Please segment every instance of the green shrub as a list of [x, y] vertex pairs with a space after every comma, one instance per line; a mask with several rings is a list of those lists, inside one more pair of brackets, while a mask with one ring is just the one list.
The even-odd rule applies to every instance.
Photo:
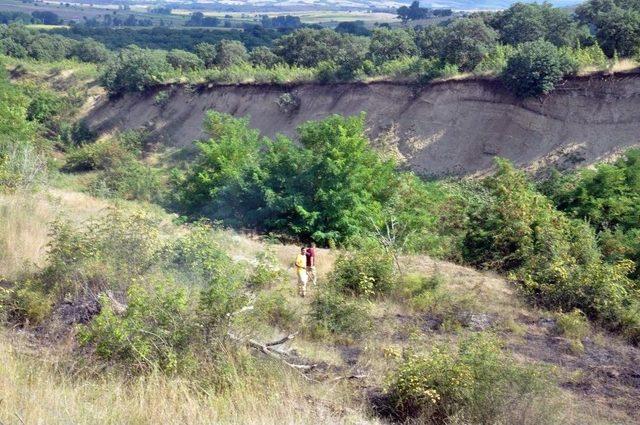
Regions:
[[565, 337], [571, 340], [573, 344], [573, 348], [577, 351], [582, 351], [582, 340], [589, 334], [590, 328], [587, 318], [583, 312], [578, 309], [575, 309], [568, 313], [560, 313], [556, 314], [556, 319], [555, 330], [557, 334]]
[[446, 347], [437, 347], [426, 355], [408, 353], [402, 363], [391, 377], [389, 387], [390, 398], [397, 415], [401, 418], [419, 417], [422, 423], [445, 423], [453, 418], [461, 419], [465, 423], [489, 424], [494, 423], [511, 423], [522, 419], [518, 405], [522, 409], [531, 404], [534, 399], [551, 396], [548, 392], [550, 388], [540, 370], [534, 367], [518, 365], [510, 356], [502, 352], [499, 341], [495, 337], [482, 334], [477, 334], [462, 341], [455, 351]]
[[253, 66], [258, 67], [264, 67], [271, 68], [282, 62], [281, 58], [272, 52], [272, 50], [264, 46], [260, 46], [255, 48], [251, 51], [249, 56], [249, 60]]
[[203, 285], [217, 279], [223, 279], [238, 280], [244, 276], [244, 270], [242, 266], [234, 263], [225, 250], [223, 244], [216, 236], [214, 227], [206, 221], [201, 221], [190, 225], [188, 232], [169, 244], [165, 251], [165, 255], [167, 263], [167, 268], [175, 270], [184, 275], [184, 281]]
[[64, 109], [64, 100], [56, 93], [40, 88], [31, 92], [32, 99], [27, 109], [27, 119], [41, 123], [45, 123]]
[[160, 282], [149, 286], [132, 285], [127, 291], [127, 308], [121, 316], [114, 312], [109, 299], [105, 296], [101, 298], [101, 312], [90, 324], [80, 330], [78, 337], [81, 345], [94, 345], [96, 354], [106, 360], [116, 360], [137, 370], [141, 371], [159, 368], [166, 372], [180, 372], [194, 367], [196, 361], [193, 346], [197, 337], [197, 319], [195, 315], [195, 302], [184, 287], [177, 286], [169, 282]]
[[435, 79], [451, 77], [459, 73], [458, 65], [455, 65], [444, 63], [438, 59], [424, 59], [415, 62], [412, 71], [416, 73], [417, 79], [419, 83], [425, 84]]
[[574, 62], [578, 68], [582, 68], [595, 67], [599, 69], [605, 69], [607, 66], [609, 61], [605, 54], [598, 44], [595, 44], [591, 46], [575, 48], [565, 48], [560, 50]]
[[279, 108], [286, 114], [292, 114], [298, 111], [300, 107], [300, 99], [292, 93], [284, 93], [277, 98], [276, 102]]
[[30, 99], [19, 87], [9, 82], [4, 66], [0, 66], [0, 192], [32, 187], [41, 182], [46, 173], [46, 151], [37, 142], [36, 136], [39, 129], [38, 124], [27, 119]]
[[380, 248], [369, 245], [361, 248], [355, 251], [342, 252], [336, 260], [334, 268], [329, 277], [334, 286], [345, 293], [357, 296], [379, 295], [387, 293], [393, 288], [395, 281], [393, 257]]
[[301, 318], [294, 308], [291, 307], [284, 296], [278, 292], [266, 292], [259, 295], [254, 305], [257, 316], [260, 322], [269, 324], [283, 330], [291, 331], [300, 327]]
[[536, 191], [521, 171], [517, 171], [509, 164], [499, 160], [499, 170], [495, 176], [484, 181], [491, 195], [480, 208], [475, 209], [470, 221], [464, 243], [464, 254], [467, 261], [477, 265], [511, 272], [511, 277], [520, 283], [520, 288], [535, 302], [549, 308], [569, 311], [578, 308], [590, 318], [612, 329], [624, 330], [623, 317], [630, 317], [630, 306], [637, 298], [634, 282], [629, 277], [636, 266], [630, 259], [623, 259], [611, 264], [602, 260], [593, 229], [581, 220], [575, 220], [554, 209], [549, 200]]
[[196, 54], [192, 53], [182, 50], [177, 49], [173, 49], [167, 53], [166, 59], [169, 64], [175, 69], [185, 72], [204, 68], [204, 63]]
[[165, 90], [158, 92], [154, 97], [154, 104], [157, 106], [162, 107], [160, 108], [165, 107], [168, 103], [170, 99], [170, 92], [166, 90]]
[[511, 45], [498, 44], [489, 51], [489, 52], [475, 68], [474, 72], [479, 73], [492, 73], [499, 74], [506, 68], [508, 59], [516, 52], [516, 48]]
[[144, 91], [163, 82], [163, 80], [172, 72], [172, 67], [167, 61], [165, 53], [146, 49], [141, 49], [134, 46], [121, 50], [117, 57], [107, 64], [100, 78], [101, 84], [112, 94], [118, 94], [126, 92]]
[[18, 281], [14, 286], [0, 294], [0, 308], [8, 321], [15, 323], [24, 323], [32, 325], [37, 325], [47, 318], [53, 306], [53, 300], [43, 290], [40, 283], [36, 280], [25, 279], [27, 280]]
[[260, 252], [256, 257], [256, 263], [248, 280], [250, 284], [257, 288], [267, 288], [275, 286], [285, 281], [286, 279], [286, 273], [278, 263], [278, 261], [273, 251], [267, 249]]
[[505, 84], [517, 97], [524, 98], [546, 94], [553, 90], [556, 84], [567, 74], [575, 70], [575, 65], [567, 56], [562, 54], [554, 45], [546, 41], [538, 40], [520, 45], [514, 54], [509, 57], [502, 73], [502, 79]]
[[403, 276], [402, 280], [398, 283], [397, 288], [400, 296], [404, 299], [418, 297], [429, 292], [433, 292], [441, 288], [445, 282], [444, 276], [438, 273], [433, 273], [435, 274], [427, 276], [420, 274], [411, 274]]
[[368, 312], [366, 305], [357, 300], [351, 299], [340, 293], [330, 288], [325, 288], [318, 293], [312, 302], [311, 307], [311, 317], [317, 332], [339, 335], [354, 338], [360, 337], [369, 330], [372, 324]]
[[245, 46], [240, 42], [236, 40], [224, 40], [224, 39], [215, 45], [215, 65], [221, 69], [225, 69], [247, 62], [249, 58]]
[[91, 192], [96, 195], [109, 197], [114, 196], [124, 199], [131, 200], [138, 200], [150, 202], [161, 202], [163, 198], [163, 188], [160, 176], [159, 171], [148, 166], [135, 159], [132, 159], [118, 163], [99, 174], [90, 187]]
[[197, 144], [199, 152], [194, 164], [183, 176], [177, 175], [175, 181], [178, 188], [178, 200], [187, 212], [197, 212], [230, 225], [259, 228], [266, 232], [286, 233], [301, 238], [314, 240], [319, 243], [342, 242], [370, 227], [371, 221], [380, 217], [383, 202], [392, 194], [395, 177], [393, 160], [382, 158], [371, 148], [364, 132], [364, 116], [350, 117], [332, 116], [318, 122], [308, 122], [299, 128], [301, 146], [286, 138], [280, 137], [273, 141], [261, 138], [258, 132], [249, 128], [247, 119], [237, 119], [225, 114], [209, 112], [204, 127], [212, 138]]
[[113, 207], [104, 215], [89, 221], [84, 228], [78, 229], [67, 221], [58, 220], [53, 223], [50, 231], [51, 239], [48, 244], [47, 265], [37, 278], [43, 282], [46, 292], [54, 294], [59, 300], [68, 294], [74, 297], [89, 293], [98, 292], [108, 289], [120, 289], [128, 287], [131, 282], [149, 270], [158, 260], [164, 245], [160, 237], [156, 219], [146, 211], [138, 210], [127, 212]]
[[132, 153], [124, 147], [116, 139], [108, 139], [85, 145], [71, 150], [67, 153], [63, 170], [76, 172], [80, 171], [101, 170], [108, 169], [126, 161], [130, 161], [133, 157]]

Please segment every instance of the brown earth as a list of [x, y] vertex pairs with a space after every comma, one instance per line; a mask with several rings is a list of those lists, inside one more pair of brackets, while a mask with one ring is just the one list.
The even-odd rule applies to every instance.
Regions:
[[[310, 83], [284, 86], [280, 85], [168, 86], [143, 94], [128, 94], [116, 99], [101, 98], [85, 116], [89, 125], [101, 133], [140, 128], [148, 129], [155, 140], [171, 146], [185, 146], [202, 136], [202, 121], [206, 110], [215, 110], [239, 116], [250, 116], [250, 123], [268, 137], [280, 133], [294, 137], [296, 127], [303, 122], [320, 119], [330, 114], [353, 115], [365, 111], [370, 135], [383, 145], [396, 151], [412, 169], [423, 175], [469, 175], [487, 173], [495, 156], [505, 157], [530, 170], [537, 170], [549, 165], [565, 168], [588, 164], [614, 156], [629, 147], [640, 145], [640, 72], [631, 73], [577, 77], [566, 81], [550, 94], [544, 97], [524, 100], [515, 99], [494, 79], [473, 79], [445, 81], [421, 87], [404, 83], [385, 82], [323, 85]], [[279, 107], [278, 98], [288, 93], [300, 102], [298, 108]], [[166, 102], [155, 101], [159, 91], [169, 92]]]

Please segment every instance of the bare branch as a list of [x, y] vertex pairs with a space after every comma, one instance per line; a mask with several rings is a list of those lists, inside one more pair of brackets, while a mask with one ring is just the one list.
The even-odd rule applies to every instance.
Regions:
[[295, 336], [300, 332], [295, 332], [295, 333], [287, 335], [279, 340], [271, 342], [265, 343], [265, 346], [270, 347], [281, 345], [295, 338]]

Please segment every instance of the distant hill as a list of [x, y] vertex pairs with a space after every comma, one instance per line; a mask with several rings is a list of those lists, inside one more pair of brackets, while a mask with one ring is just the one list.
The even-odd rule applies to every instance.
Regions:
[[[225, 0], [213, 1], [196, 0], [192, 3], [198, 3], [212, 10], [245, 11], [243, 12], [258, 11], [309, 11], [313, 10], [332, 11], [378, 10], [393, 10], [402, 5], [409, 5], [414, 0], [281, 0], [237, 0], [229, 1]], [[459, 10], [491, 10], [507, 8], [518, 0], [437, 0], [433, 1], [421, 0], [421, 7], [448, 8]], [[547, 1], [555, 6], [571, 6], [581, 3], [581, 0], [549, 0]], [[534, 2], [531, 0], [520, 0], [526, 2]], [[537, 1], [542, 4], [542, 0]]]
[[[516, 1], [508, 0], [481, 0], [477, 1], [471, 0], [441, 0], [432, 2], [426, 1], [421, 1], [421, 6], [425, 7], [442, 8], [449, 8], [459, 10], [495, 9], [503, 9], [508, 7]], [[578, 0], [551, 0], [547, 2], [557, 7], [574, 6], [582, 2]], [[528, 1], [525, 0], [522, 2], [531, 3], [534, 1]]]

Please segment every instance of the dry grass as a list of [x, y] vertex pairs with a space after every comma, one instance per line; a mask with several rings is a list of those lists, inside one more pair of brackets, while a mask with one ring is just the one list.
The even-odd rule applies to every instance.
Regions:
[[[21, 340], [9, 339], [14, 333], [0, 334], [0, 423], [53, 424], [156, 424], [309, 424], [326, 423], [375, 424], [362, 400], [362, 390], [344, 380], [332, 381], [335, 376], [366, 373], [366, 387], [382, 387], [397, 360], [388, 356], [389, 350], [399, 353], [408, 349], [426, 351], [435, 344], [455, 342], [459, 337], [473, 331], [467, 328], [431, 330], [425, 327], [430, 313], [413, 308], [409, 300], [393, 296], [369, 302], [375, 327], [370, 333], [355, 341], [319, 337], [304, 332], [312, 297], [302, 299], [295, 294], [295, 273], [289, 267], [299, 250], [298, 246], [275, 244], [269, 246], [288, 273], [289, 280], [268, 290], [283, 293], [288, 307], [299, 315], [301, 333], [289, 345], [299, 356], [328, 365], [327, 381], [312, 383], [274, 361], [263, 375], [239, 375], [231, 390], [218, 394], [193, 390], [193, 383], [187, 380], [159, 375], [126, 379], [113, 373], [103, 373], [92, 378], [72, 377], [63, 365], [68, 356], [41, 348], [29, 350]], [[504, 279], [490, 273], [482, 272], [421, 256], [402, 257], [404, 273], [424, 276], [439, 275], [444, 276], [443, 295], [432, 308], [446, 313], [447, 304], [472, 299], [461, 307], [475, 313], [484, 313], [497, 318], [493, 329], [502, 335], [509, 346], [529, 346], [523, 335], [535, 329], [542, 313], [524, 306]], [[79, 223], [102, 212], [110, 203], [75, 192], [53, 189], [47, 194], [0, 195], [0, 275], [10, 276], [19, 270], [24, 259], [41, 265], [47, 241], [48, 223], [61, 212]], [[604, 424], [615, 417], [618, 423], [630, 423], [627, 416], [614, 407], [603, 410], [610, 400], [594, 403], [589, 397], [563, 390], [562, 400], [554, 400], [564, 410], [561, 423]], [[216, 234], [234, 259], [251, 262], [266, 246], [260, 239], [225, 230]], [[318, 264], [321, 285], [333, 266], [338, 251], [319, 249]], [[280, 338], [282, 332], [266, 324], [245, 330], [247, 334], [264, 341]], [[168, 222], [162, 230], [168, 235], [185, 230], [169, 223], [170, 216], [159, 214], [160, 220]], [[518, 358], [523, 362], [538, 361], [535, 356]], [[532, 414], [547, 407], [531, 406]]]
[[94, 198], [75, 192], [69, 192], [54, 190], [46, 194], [17, 193], [17, 194], [0, 195], [0, 277], [11, 278], [23, 268], [26, 262], [41, 265], [45, 254], [46, 245], [48, 241], [49, 223], [61, 214], [67, 213], [73, 220], [82, 221], [106, 208], [107, 204]]
[[19, 342], [9, 342], [5, 335], [0, 335], [0, 395], [0, 421], [6, 423], [47, 424], [217, 424], [333, 424], [344, 423], [373, 424], [378, 422], [369, 420], [360, 412], [339, 407], [349, 403], [341, 383], [314, 385], [308, 383], [292, 372], [280, 371], [262, 381], [239, 381], [230, 391], [219, 394], [194, 391], [186, 380], [158, 375], [154, 375], [126, 380], [120, 377], [107, 375], [98, 379], [81, 378], [73, 379], [56, 370], [58, 357], [41, 353], [36, 357], [27, 353]]

